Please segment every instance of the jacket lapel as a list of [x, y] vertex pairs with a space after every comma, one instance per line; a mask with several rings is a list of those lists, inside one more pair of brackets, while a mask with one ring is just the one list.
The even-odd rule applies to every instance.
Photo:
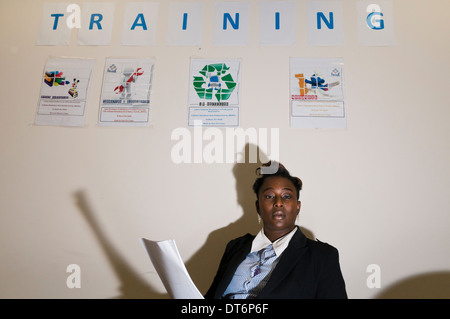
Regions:
[[278, 286], [278, 285], [284, 278], [296, 265], [300, 260], [306, 251], [307, 250], [306, 241], [306, 237], [301, 231], [299, 227], [297, 226], [298, 229], [292, 238], [288, 246], [285, 250], [281, 256], [279, 261], [266, 285], [261, 292], [258, 298], [267, 298], [266, 296], [270, 295], [270, 292]]

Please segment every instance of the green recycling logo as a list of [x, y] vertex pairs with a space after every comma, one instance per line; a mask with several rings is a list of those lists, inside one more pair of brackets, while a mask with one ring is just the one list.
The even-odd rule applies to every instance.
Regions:
[[214, 95], [218, 101], [228, 100], [229, 99], [237, 84], [229, 72], [227, 71], [231, 68], [222, 63], [213, 64], [205, 65], [203, 69], [198, 72], [202, 75], [200, 76], [194, 76], [193, 82], [193, 86], [199, 98], [203, 99], [212, 100]]

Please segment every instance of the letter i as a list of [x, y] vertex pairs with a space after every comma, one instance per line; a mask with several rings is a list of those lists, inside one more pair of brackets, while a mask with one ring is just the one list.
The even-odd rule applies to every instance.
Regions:
[[188, 15], [189, 14], [185, 13], [183, 15], [183, 20], [182, 29], [185, 30], [187, 29], [187, 19]]
[[275, 29], [278, 30], [280, 29], [280, 14], [281, 13], [277, 12], [275, 14]]

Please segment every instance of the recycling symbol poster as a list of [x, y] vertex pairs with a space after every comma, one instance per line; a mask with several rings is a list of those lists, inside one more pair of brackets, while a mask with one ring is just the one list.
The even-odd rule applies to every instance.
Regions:
[[193, 126], [197, 125], [217, 127], [234, 127], [239, 126], [240, 102], [240, 97], [241, 63], [240, 59], [223, 60], [197, 59], [191, 58], [189, 88], [188, 117], [188, 125]]

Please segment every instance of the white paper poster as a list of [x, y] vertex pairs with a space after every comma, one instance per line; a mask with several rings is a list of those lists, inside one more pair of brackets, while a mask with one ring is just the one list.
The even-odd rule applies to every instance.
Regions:
[[156, 30], [158, 14], [158, 3], [152, 2], [134, 2], [126, 4], [125, 14], [122, 35], [122, 45], [154, 45], [156, 36]]
[[313, 1], [309, 0], [307, 3], [307, 18], [308, 44], [315, 46], [338, 46], [344, 44], [343, 11], [343, 2], [339, 0], [317, 0]]
[[99, 114], [99, 125], [106, 126], [148, 126], [150, 119], [150, 113], [151, 91], [153, 72], [155, 61], [151, 58], [106, 58]]
[[90, 79], [94, 63], [94, 59], [56, 58], [49, 58], [46, 63], [41, 81], [41, 89], [35, 121], [35, 125], [79, 126], [84, 126], [87, 98]]
[[346, 117], [344, 103], [343, 76], [343, 58], [290, 58], [290, 122], [292, 128], [339, 128], [341, 129], [346, 127]]
[[196, 120], [201, 121], [203, 126], [229, 127], [239, 126], [240, 102], [241, 61], [239, 59], [227, 60], [217, 60], [191, 59], [189, 90], [188, 117], [188, 126], [194, 126]]
[[78, 45], [109, 45], [111, 40], [114, 17], [115, 4], [107, 2], [91, 2], [87, 3], [83, 3], [81, 9], [81, 27], [78, 31]]
[[357, 15], [358, 41], [361, 45], [372, 46], [392, 46], [396, 44], [394, 27], [393, 8], [392, 1], [380, 0], [378, 1], [358, 1], [357, 6]]
[[194, 3], [188, 2], [184, 3], [178, 2], [174, 2], [170, 4], [169, 22], [167, 37], [167, 45], [188, 45], [197, 46], [201, 45], [202, 37], [203, 9], [203, 3]]
[[215, 5], [214, 34], [214, 39], [213, 43], [216, 45], [248, 45], [249, 21], [249, 2], [217, 2]]
[[295, 19], [295, 1], [268, 1], [260, 3], [260, 44], [265, 45], [295, 45], [295, 30], [296, 26]]
[[71, 33], [71, 29], [67, 25], [67, 15], [66, 11], [70, 3], [44, 3], [38, 37], [37, 41], [37, 45], [68, 45], [70, 41]]

